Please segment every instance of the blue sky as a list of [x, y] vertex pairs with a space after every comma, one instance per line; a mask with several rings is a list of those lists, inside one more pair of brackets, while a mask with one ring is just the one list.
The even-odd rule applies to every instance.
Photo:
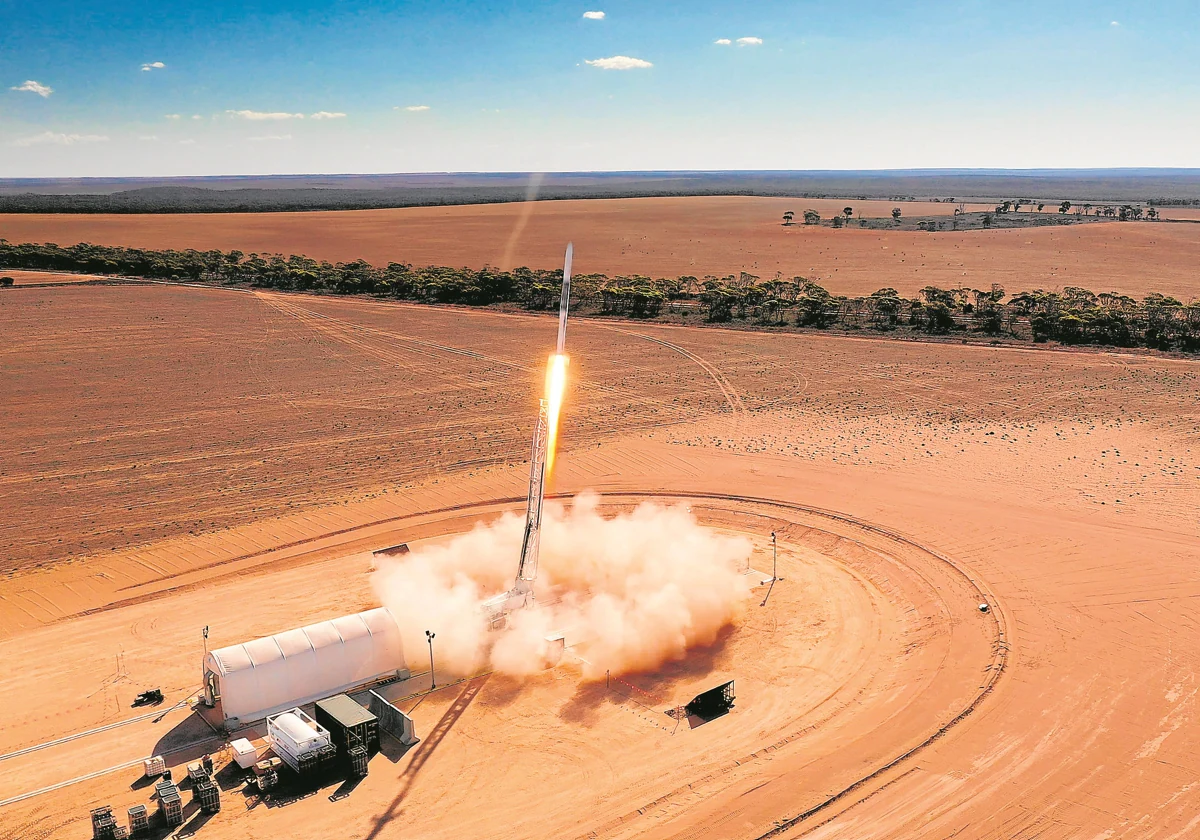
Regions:
[[290, 2], [0, 1], [0, 177], [176, 175], [347, 172], [680, 169], [790, 169], [944, 167], [1200, 166], [1200, 2], [1176, 0], [1147, 4], [1107, 2], [753, 2]]

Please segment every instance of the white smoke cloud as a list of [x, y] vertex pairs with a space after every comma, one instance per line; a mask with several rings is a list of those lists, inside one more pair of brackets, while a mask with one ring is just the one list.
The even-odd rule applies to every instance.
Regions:
[[382, 561], [374, 577], [376, 592], [399, 622], [409, 663], [419, 663], [426, 650], [425, 630], [436, 632], [435, 651], [438, 671], [466, 675], [486, 666], [517, 677], [544, 669], [548, 633], [563, 632], [584, 661], [584, 676], [590, 678], [650, 669], [683, 656], [689, 648], [713, 643], [721, 629], [733, 620], [749, 592], [750, 583], [744, 574], [752, 548], [747, 539], [722, 535], [700, 525], [685, 507], [643, 503], [632, 511], [605, 518], [599, 513], [599, 498], [591, 494], [578, 496], [570, 508], [548, 502], [544, 514], [537, 608], [514, 612], [505, 631], [489, 632], [479, 602], [511, 587], [516, 571], [524, 519], [510, 513], [444, 543], [417, 549], [404, 557]]

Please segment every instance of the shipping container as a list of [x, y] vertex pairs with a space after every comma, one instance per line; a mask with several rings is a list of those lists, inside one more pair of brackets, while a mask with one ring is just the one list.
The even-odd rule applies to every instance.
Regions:
[[320, 725], [327, 729], [342, 761], [349, 761], [349, 751], [355, 747], [363, 747], [369, 757], [379, 751], [379, 727], [377, 717], [347, 695], [339, 694], [317, 702], [315, 708], [315, 718]]

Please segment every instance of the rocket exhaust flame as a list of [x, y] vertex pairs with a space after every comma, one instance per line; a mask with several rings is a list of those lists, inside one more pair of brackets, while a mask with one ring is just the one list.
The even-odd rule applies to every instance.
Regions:
[[545, 384], [547, 411], [548, 435], [546, 465], [546, 476], [548, 481], [552, 473], [555, 461], [559, 419], [566, 386], [567, 369], [570, 357], [560, 353], [549, 356]]
[[560, 298], [559, 323], [557, 338], [556, 351], [548, 360], [545, 388], [545, 396], [548, 406], [548, 443], [546, 467], [547, 479], [551, 476], [555, 460], [559, 417], [566, 385], [566, 369], [569, 363], [569, 358], [565, 353], [566, 328], [569, 311], [570, 293], [573, 253], [573, 243], [568, 243], [565, 254], [562, 291]]

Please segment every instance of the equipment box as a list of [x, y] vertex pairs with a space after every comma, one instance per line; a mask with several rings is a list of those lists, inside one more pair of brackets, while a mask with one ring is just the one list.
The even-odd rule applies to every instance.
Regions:
[[232, 741], [230, 745], [235, 761], [240, 768], [244, 770], [251, 768], [257, 761], [257, 750], [250, 741], [244, 738], [240, 738]]
[[339, 757], [343, 760], [349, 760], [349, 751], [355, 747], [363, 747], [369, 756], [379, 751], [379, 739], [378, 722], [377, 717], [345, 694], [340, 694], [318, 701], [315, 705], [315, 720], [330, 733], [332, 743], [336, 746]]

